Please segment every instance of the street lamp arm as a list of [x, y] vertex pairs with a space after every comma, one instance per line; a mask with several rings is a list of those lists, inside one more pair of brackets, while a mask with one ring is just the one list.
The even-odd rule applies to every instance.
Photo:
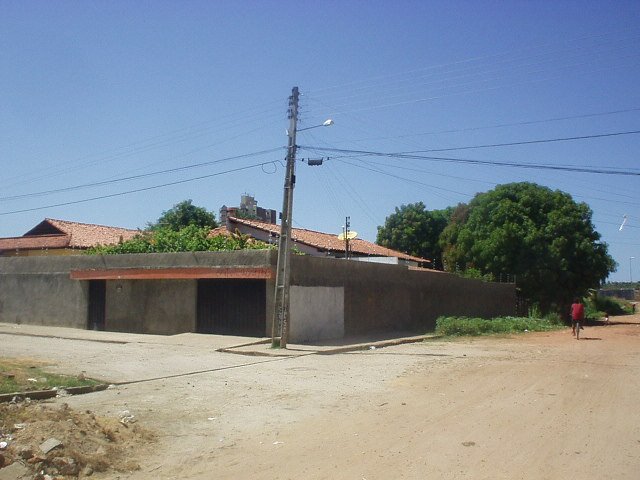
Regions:
[[297, 129], [297, 132], [299, 132], [316, 128], [321, 127], [326, 127], [334, 125], [334, 121], [331, 119], [327, 119], [326, 121], [321, 124], [309, 127], [306, 127], [301, 129]]

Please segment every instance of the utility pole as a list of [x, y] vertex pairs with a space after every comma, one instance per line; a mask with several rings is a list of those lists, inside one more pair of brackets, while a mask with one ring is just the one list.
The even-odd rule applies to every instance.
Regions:
[[349, 245], [350, 237], [349, 233], [350, 225], [350, 218], [348, 215], [345, 220], [345, 259], [349, 259], [350, 258]]
[[281, 224], [278, 252], [274, 301], [274, 308], [272, 322], [272, 347], [286, 348], [287, 343], [290, 318], [290, 301], [289, 303], [291, 260], [291, 233], [293, 194], [295, 183], [296, 140], [299, 92], [298, 87], [293, 87], [292, 94], [289, 98], [289, 105], [288, 116], [290, 123], [288, 131], [288, 143]]

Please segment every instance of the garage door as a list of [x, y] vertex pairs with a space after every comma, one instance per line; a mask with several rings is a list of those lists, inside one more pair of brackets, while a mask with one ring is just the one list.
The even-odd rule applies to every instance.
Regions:
[[244, 336], [264, 337], [266, 330], [266, 282], [262, 280], [224, 279], [203, 279], [198, 282], [197, 332]]

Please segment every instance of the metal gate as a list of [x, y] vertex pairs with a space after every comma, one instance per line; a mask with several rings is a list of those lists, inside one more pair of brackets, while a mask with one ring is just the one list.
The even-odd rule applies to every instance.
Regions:
[[200, 279], [198, 283], [197, 318], [196, 332], [244, 336], [253, 336], [264, 337], [266, 330], [266, 282], [262, 280], [228, 279]]
[[105, 328], [106, 291], [106, 280], [90, 280], [89, 285], [88, 320], [87, 328], [91, 330], [104, 330]]

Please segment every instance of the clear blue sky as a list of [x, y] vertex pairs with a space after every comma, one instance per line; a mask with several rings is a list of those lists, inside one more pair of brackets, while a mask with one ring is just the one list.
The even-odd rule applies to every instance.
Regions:
[[[262, 207], [281, 210], [287, 99], [294, 85], [302, 91], [300, 129], [318, 124], [331, 116], [336, 125], [299, 133], [298, 145], [382, 152], [405, 152], [640, 131], [640, 1], [239, 1], [229, 2], [99, 1], [0, 1], [0, 236], [20, 236], [45, 217], [134, 228], [141, 227], [184, 198], [217, 212], [221, 205], [238, 205], [241, 193], [252, 193]], [[294, 226], [339, 234], [347, 214], [362, 238], [375, 241], [377, 226], [399, 205], [421, 201], [431, 210], [458, 204], [503, 182], [530, 181], [565, 191], [592, 207], [595, 225], [620, 267], [611, 279], [640, 278], [640, 177], [448, 162], [323, 153], [334, 157], [318, 168], [298, 163], [294, 210]], [[639, 173], [640, 134], [626, 134], [587, 139], [425, 153], [421, 155], [485, 161], [565, 165]], [[39, 209], [46, 207], [202, 177], [206, 178], [104, 199]], [[95, 182], [109, 183], [47, 194], [41, 193]], [[301, 158], [323, 156], [301, 149]], [[619, 232], [623, 215], [628, 215], [628, 224]]]

